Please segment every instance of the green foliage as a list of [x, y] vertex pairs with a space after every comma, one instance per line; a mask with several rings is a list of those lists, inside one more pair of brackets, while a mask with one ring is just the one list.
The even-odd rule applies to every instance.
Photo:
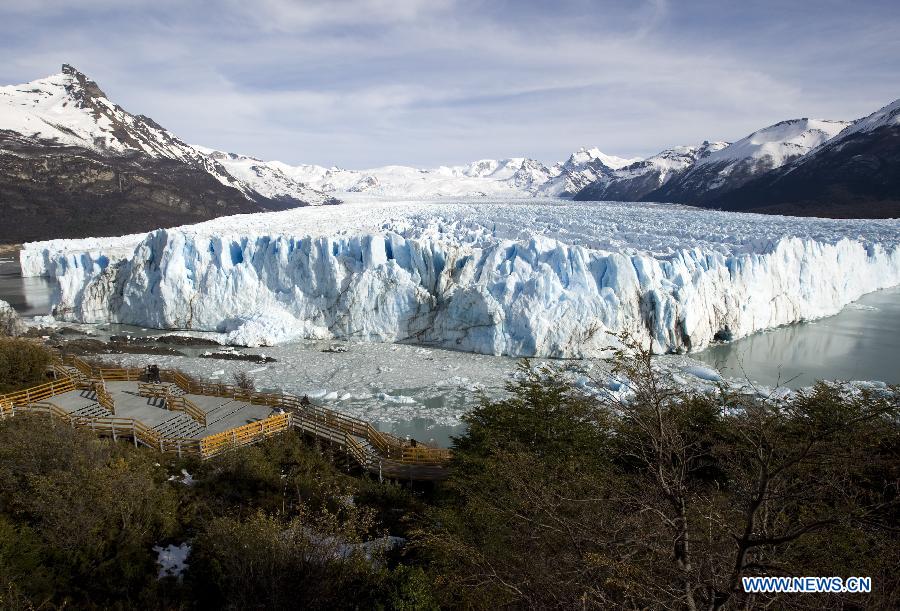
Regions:
[[3, 585], [13, 584], [33, 599], [76, 604], [135, 601], [140, 592], [156, 588], [156, 560], [149, 551], [154, 543], [172, 534], [175, 526], [175, 496], [149, 455], [122, 444], [114, 445], [88, 434], [42, 418], [19, 415], [0, 425], [0, 526], [5, 544], [0, 547]]
[[354, 479], [340, 473], [326, 456], [307, 447], [299, 436], [289, 433], [271, 438], [259, 444], [228, 453], [214, 459], [192, 465], [191, 471], [197, 483], [193, 489], [195, 499], [203, 504], [205, 513], [219, 515], [235, 513], [248, 516], [260, 509], [272, 513], [291, 514], [301, 506], [318, 507], [330, 501], [332, 494], [346, 495]]
[[597, 398], [582, 397], [554, 371], [523, 369], [506, 400], [484, 401], [468, 416], [469, 432], [456, 441], [451, 477], [414, 535], [414, 547], [435, 584], [433, 591], [443, 605], [452, 607], [605, 608], [617, 607], [684, 608], [806, 608], [809, 599], [781, 595], [746, 597], [739, 587], [744, 575], [877, 575], [879, 591], [864, 600], [839, 594], [815, 604], [840, 608], [864, 603], [892, 609], [900, 597], [900, 582], [895, 572], [900, 541], [895, 527], [900, 517], [900, 392], [862, 393], [825, 383], [785, 401], [687, 391], [657, 371], [648, 352], [633, 343], [615, 359], [615, 374], [631, 392], [624, 401], [619, 393]]
[[368, 477], [364, 477], [356, 483], [354, 501], [358, 505], [367, 507], [374, 511], [377, 522], [394, 535], [406, 536], [411, 517], [422, 512], [424, 508], [424, 502], [408, 488], [394, 482], [386, 481], [382, 483]]
[[[826, 383], [782, 402], [718, 393], [690, 393], [659, 373], [647, 352], [631, 343], [615, 357], [615, 374], [631, 393], [587, 397], [554, 368], [522, 365], [505, 399], [480, 401], [466, 418], [469, 430], [455, 441], [449, 479], [425, 495], [421, 489], [342, 474], [333, 455], [310, 446], [292, 431], [206, 461], [181, 460], [101, 439], [52, 419], [17, 415], [0, 422], [0, 608], [318, 608], [413, 609], [462, 608], [810, 608], [810, 597], [744, 595], [739, 586], [742, 575], [872, 575], [877, 592], [869, 596], [835, 595], [815, 598], [814, 606], [827, 608], [900, 607], [900, 534], [900, 405], [898, 392], [860, 392]], [[154, 545], [188, 542], [192, 550], [183, 580], [158, 580]], [[375, 544], [387, 534], [409, 537], [410, 543], [392, 551]], [[182, 468], [193, 475], [192, 486], [180, 481]]]
[[22, 389], [46, 381], [45, 373], [50, 361], [50, 353], [43, 347], [33, 342], [22, 339], [0, 337], [0, 393], [7, 393]]
[[386, 585], [388, 589], [387, 593], [386, 608], [398, 611], [437, 611], [440, 607], [434, 595], [432, 581], [429, 575], [420, 567], [400, 564], [391, 571]]
[[591, 400], [567, 383], [558, 371], [548, 367], [533, 369], [527, 359], [518, 367], [518, 380], [507, 385], [510, 398], [491, 402], [484, 397], [476, 408], [463, 417], [468, 426], [466, 434], [455, 440], [454, 449], [456, 455], [466, 461], [476, 462], [500, 452], [528, 452], [548, 463], [565, 464], [581, 469], [585, 461], [591, 461], [608, 446], [609, 424], [608, 418], [594, 410]]

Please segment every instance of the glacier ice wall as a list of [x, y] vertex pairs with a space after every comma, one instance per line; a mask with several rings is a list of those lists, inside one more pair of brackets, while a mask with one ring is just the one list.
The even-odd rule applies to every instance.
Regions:
[[[647, 219], [610, 218], [618, 208], [610, 206], [605, 215], [573, 221], [568, 215], [583, 209], [573, 205], [550, 207], [539, 217], [534, 206], [501, 208], [390, 208], [378, 212], [332, 211], [250, 216], [155, 232], [133, 239], [132, 247], [110, 257], [109, 250], [42, 246], [24, 260], [40, 261], [41, 270], [57, 278], [56, 317], [83, 322], [116, 322], [159, 328], [219, 331], [235, 344], [264, 345], [301, 337], [413, 342], [489, 354], [562, 357], [596, 356], [615, 342], [607, 331], [650, 336], [656, 352], [695, 350], [705, 347], [716, 335], [737, 338], [765, 328], [830, 315], [867, 292], [900, 284], [900, 251], [895, 244], [896, 224], [880, 227], [884, 244], [855, 236], [840, 238], [843, 227], [780, 236], [782, 225], [747, 226], [740, 237], [726, 227], [727, 239], [666, 238], [666, 234], [692, 223], [715, 225], [723, 213], [691, 212], [689, 217], [675, 209], [661, 222], [659, 209], [642, 207]], [[642, 246], [646, 239], [631, 237], [638, 227], [670, 247]], [[616, 245], [603, 232], [612, 232], [627, 243]], [[658, 231], [645, 227], [655, 217]]]

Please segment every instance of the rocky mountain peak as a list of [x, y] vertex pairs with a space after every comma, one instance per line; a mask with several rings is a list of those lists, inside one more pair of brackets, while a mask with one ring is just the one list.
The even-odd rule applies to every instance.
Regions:
[[67, 93], [83, 107], [92, 101], [100, 98], [107, 99], [105, 92], [99, 87], [97, 83], [78, 70], [70, 64], [62, 64], [62, 74], [68, 76], [70, 82], [66, 84], [65, 88]]

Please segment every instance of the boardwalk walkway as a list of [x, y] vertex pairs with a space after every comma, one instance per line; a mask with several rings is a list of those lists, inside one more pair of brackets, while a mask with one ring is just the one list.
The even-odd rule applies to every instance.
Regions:
[[304, 434], [338, 448], [363, 469], [391, 479], [431, 480], [445, 478], [450, 452], [445, 449], [413, 446], [389, 434], [376, 430], [370, 423], [343, 415], [288, 394], [259, 393], [229, 385], [198, 382], [175, 370], [161, 370], [159, 383], [146, 382], [140, 369], [96, 367], [77, 357], [56, 361], [52, 367], [57, 380], [15, 393], [0, 396], [0, 416], [14, 415], [18, 411], [47, 413], [80, 427], [89, 428], [98, 434], [131, 440], [135, 445], [144, 445], [160, 451], [207, 458], [236, 447], [252, 444], [292, 427]]

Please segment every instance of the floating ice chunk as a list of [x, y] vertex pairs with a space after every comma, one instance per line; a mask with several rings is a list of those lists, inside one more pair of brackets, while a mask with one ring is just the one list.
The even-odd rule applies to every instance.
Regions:
[[390, 403], [403, 404], [414, 404], [417, 402], [412, 397], [402, 396], [403, 395], [393, 396], [382, 392], [375, 395], [379, 399]]
[[685, 367], [683, 371], [698, 378], [709, 381], [721, 381], [722, 377], [717, 370], [711, 368], [698, 366]]

